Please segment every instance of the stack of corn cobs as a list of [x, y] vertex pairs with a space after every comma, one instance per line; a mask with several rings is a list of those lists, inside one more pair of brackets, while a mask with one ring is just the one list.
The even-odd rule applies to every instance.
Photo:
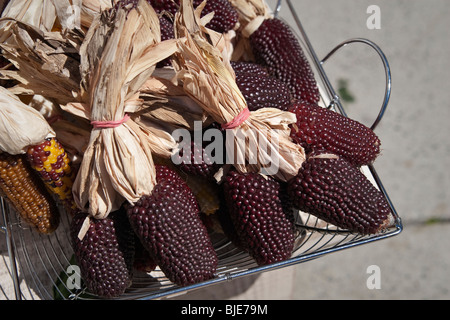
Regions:
[[[262, 266], [291, 258], [299, 228], [294, 222], [299, 211], [312, 215], [339, 228], [364, 235], [381, 232], [393, 222], [390, 208], [383, 196], [361, 172], [361, 166], [373, 163], [380, 152], [380, 140], [370, 128], [320, 105], [320, 95], [313, 72], [297, 39], [287, 25], [273, 16], [263, 0], [177, 0], [83, 1], [79, 26], [69, 24], [63, 8], [56, 8], [51, 21], [29, 21], [10, 10], [20, 1], [10, 1], [0, 20], [1, 35], [1, 94], [0, 193], [16, 210], [20, 217], [39, 232], [50, 236], [59, 225], [60, 214], [69, 214], [72, 246], [85, 283], [90, 292], [105, 298], [120, 297], [131, 284], [135, 269], [151, 273], [157, 266], [175, 285], [186, 286], [215, 278], [219, 260], [209, 233], [218, 230]], [[211, 140], [205, 139], [208, 132], [214, 137], [215, 152], [211, 152]], [[33, 1], [26, 2], [23, 10], [34, 10]], [[173, 132], [189, 133], [180, 139]], [[261, 138], [256, 141], [244, 134]], [[38, 1], [50, 5], [54, 1]]]

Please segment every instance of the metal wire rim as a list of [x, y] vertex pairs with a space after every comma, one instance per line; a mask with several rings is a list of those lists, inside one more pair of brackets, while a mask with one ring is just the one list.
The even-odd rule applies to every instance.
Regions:
[[[375, 121], [370, 127], [373, 131], [377, 127], [385, 113], [390, 99], [392, 83], [391, 74], [389, 63], [384, 53], [379, 46], [370, 40], [363, 38], [355, 38], [344, 41], [339, 44], [334, 48], [320, 61], [320, 65], [322, 65], [333, 55], [340, 49], [350, 44], [355, 43], [362, 43], [369, 46], [377, 52], [380, 57], [384, 67], [385, 73], [386, 83], [384, 99], [378, 115]], [[345, 110], [344, 111], [341, 105], [342, 112], [345, 115]]]

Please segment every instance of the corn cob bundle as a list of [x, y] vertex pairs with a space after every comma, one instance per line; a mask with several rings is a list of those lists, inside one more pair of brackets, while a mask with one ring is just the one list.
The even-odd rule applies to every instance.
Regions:
[[317, 104], [303, 101], [296, 101], [291, 106], [289, 111], [295, 114], [297, 118], [296, 123], [291, 125], [291, 136], [294, 141], [298, 143], [308, 152], [326, 151], [340, 156], [344, 158], [354, 165], [359, 166], [370, 164], [374, 162], [380, 152], [380, 140], [374, 131], [357, 121], [346, 117], [332, 110], [322, 107]]
[[[76, 260], [80, 268], [81, 276], [90, 292], [97, 295], [102, 298], [113, 298], [122, 295], [132, 282], [133, 268], [135, 248], [135, 236], [130, 226], [124, 209], [120, 208], [103, 219], [90, 218], [86, 213], [77, 213], [73, 218], [70, 225], [70, 233], [71, 243]], [[79, 237], [82, 232], [83, 236]]]
[[263, 66], [259, 64], [253, 62], [245, 61], [230, 61], [230, 64], [235, 74], [241, 73], [246, 74], [253, 74], [255, 75], [268, 77], [269, 75], [267, 69]]
[[9, 201], [12, 206], [19, 215], [21, 219], [41, 233], [46, 234], [52, 233], [59, 225], [60, 214], [54, 200], [34, 171], [32, 170], [23, 154], [12, 155], [4, 152], [0, 152], [0, 195]]
[[73, 194], [78, 207], [96, 218], [104, 218], [112, 211], [116, 210], [126, 201], [132, 204], [139, 200], [144, 194], [150, 194], [156, 182], [151, 143], [158, 144], [160, 140], [150, 141], [151, 133], [137, 123], [131, 116], [143, 106], [138, 97], [138, 90], [155, 68], [156, 64], [171, 55], [176, 48], [175, 41], [160, 42], [159, 18], [147, 1], [142, 0], [136, 5], [117, 6], [104, 11], [93, 21], [80, 48], [83, 100], [79, 103], [69, 103], [63, 106], [64, 110], [75, 115], [82, 115], [90, 121], [93, 127], [74, 185]]
[[300, 99], [313, 102], [319, 102], [320, 96], [315, 77], [308, 60], [298, 40], [290, 27], [280, 19], [273, 17], [264, 0], [229, 0], [239, 13], [239, 19], [241, 27], [239, 33], [246, 46], [250, 56], [257, 63], [266, 67], [270, 75], [285, 83], [288, 87], [294, 99]]
[[181, 286], [197, 283], [213, 277], [217, 267], [218, 260], [207, 231], [200, 218], [198, 204], [194, 195], [183, 179], [173, 170], [166, 166], [156, 165], [157, 183], [151, 194], [143, 197], [133, 205], [128, 206], [127, 212], [131, 225], [144, 247], [150, 254], [151, 259], [157, 264], [170, 281]]
[[[141, 107], [141, 102], [137, 97], [138, 91], [155, 68], [156, 63], [170, 56], [174, 52], [176, 41], [171, 42], [164, 47], [159, 46], [159, 23], [157, 15], [145, 1], [141, 1], [136, 5], [120, 5], [104, 12], [99, 19], [94, 21], [86, 36], [86, 41], [81, 48], [80, 53], [82, 60], [82, 73], [87, 75], [82, 84], [92, 99], [85, 102], [85, 110], [90, 110], [90, 118], [94, 128], [91, 134], [91, 143], [85, 151], [75, 185], [74, 194], [81, 208], [88, 212], [90, 218], [98, 220], [107, 219], [114, 206], [128, 205], [128, 216], [134, 231], [150, 255], [150, 257], [175, 284], [184, 285], [212, 277], [217, 260], [205, 227], [201, 223], [196, 200], [192, 192], [183, 181], [169, 174], [169, 180], [162, 176], [158, 181], [158, 172], [153, 161], [158, 146], [159, 140], [151, 135], [161, 128], [149, 126], [150, 120], [137, 113]], [[179, 258], [176, 251], [186, 249], [184, 256]], [[124, 47], [114, 46], [119, 39], [125, 43]], [[108, 33], [103, 30], [113, 27], [119, 31]], [[117, 72], [117, 77], [110, 78], [111, 69]], [[151, 224], [155, 224], [161, 233], [155, 233]], [[108, 34], [110, 38], [96, 40], [104, 34]], [[66, 111], [72, 107], [75, 113], [77, 105], [66, 106]], [[110, 64], [101, 59], [114, 58]], [[103, 155], [112, 157], [103, 163]], [[154, 39], [149, 36], [149, 30], [153, 30]], [[123, 92], [123, 96], [117, 97], [117, 92]], [[90, 187], [103, 188], [101, 192]], [[155, 207], [159, 206], [161, 210], [151, 211]], [[106, 91], [101, 84], [107, 83]], [[116, 145], [120, 146], [120, 150], [114, 150]], [[107, 126], [103, 126], [104, 121], [108, 121]], [[83, 64], [84, 56], [87, 63]], [[112, 122], [118, 125], [110, 126]], [[105, 200], [111, 200], [108, 204]]]
[[227, 56], [207, 40], [205, 33], [209, 34], [209, 30], [204, 28], [201, 23], [198, 10], [194, 12], [191, 3], [182, 0], [180, 10], [176, 17], [175, 29], [177, 37], [181, 37], [187, 41], [179, 41], [179, 50], [174, 54], [175, 68], [177, 72], [177, 79], [188, 95], [198, 103], [211, 118], [227, 131], [226, 146], [227, 156], [236, 151], [230, 161], [239, 172], [260, 172], [271, 175], [282, 181], [286, 181], [297, 174], [299, 168], [304, 158], [304, 150], [290, 139], [288, 125], [296, 121], [292, 113], [273, 108], [264, 108], [250, 112], [246, 102], [235, 81], [234, 74]]
[[290, 213], [284, 210], [280, 195], [280, 183], [269, 177], [264, 177], [257, 173], [249, 173], [241, 174], [231, 170], [227, 175], [223, 184], [225, 212], [220, 214], [228, 214], [230, 222], [223, 228], [234, 233], [231, 237], [237, 245], [245, 250], [254, 258], [258, 265], [264, 265], [285, 260], [291, 256], [295, 240], [293, 218], [289, 217]]
[[315, 216], [340, 228], [362, 234], [375, 234], [391, 226], [393, 220], [389, 205], [383, 195], [367, 178], [359, 169], [343, 158], [332, 154], [317, 153], [307, 158], [297, 176], [288, 182], [287, 191], [293, 207]]

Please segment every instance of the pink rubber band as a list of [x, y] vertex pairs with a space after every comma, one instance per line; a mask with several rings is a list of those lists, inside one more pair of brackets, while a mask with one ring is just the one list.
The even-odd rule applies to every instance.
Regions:
[[237, 127], [241, 125], [250, 115], [250, 110], [247, 108], [245, 108], [231, 121], [227, 123], [221, 125], [222, 129], [232, 129]]
[[126, 114], [125, 115], [121, 120], [113, 121], [91, 121], [91, 125], [95, 128], [115, 128], [119, 126], [131, 118], [128, 116], [130, 115]]

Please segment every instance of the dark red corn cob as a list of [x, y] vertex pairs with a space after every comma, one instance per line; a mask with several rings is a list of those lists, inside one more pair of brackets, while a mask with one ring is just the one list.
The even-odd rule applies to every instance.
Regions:
[[210, 180], [214, 179], [215, 173], [219, 170], [223, 163], [223, 161], [219, 163], [214, 161], [208, 154], [205, 150], [204, 146], [191, 139], [190, 148], [185, 151], [190, 151], [190, 154], [184, 156], [184, 150], [180, 150], [179, 154], [180, 158], [179, 162], [182, 162], [176, 165], [178, 168], [185, 173], [203, 177]]
[[296, 177], [289, 181], [287, 191], [293, 207], [317, 217], [340, 228], [363, 234], [375, 234], [389, 226], [392, 217], [390, 207], [382, 194], [367, 178], [360, 170], [342, 158], [325, 158], [309, 157], [303, 164]]
[[380, 140], [374, 131], [359, 122], [344, 116], [330, 109], [324, 108], [314, 103], [310, 103], [302, 101], [295, 101], [288, 111], [295, 113], [297, 118], [295, 125], [291, 125], [291, 138], [297, 143], [303, 147], [307, 153], [311, 152], [324, 150], [343, 157], [356, 166], [366, 165], [374, 162], [380, 152]]
[[[220, 33], [224, 33], [230, 30], [234, 29], [238, 21], [238, 15], [235, 9], [233, 8], [228, 0], [208, 0], [202, 12], [201, 17], [209, 13], [214, 12], [214, 18], [205, 26], [215, 31]], [[179, 7], [180, 0], [148, 0], [149, 3], [154, 7], [155, 11], [159, 13], [165, 11], [171, 13], [173, 16], [177, 11]], [[193, 0], [193, 4], [194, 8], [200, 5], [204, 0]]]
[[173, 39], [174, 37], [174, 33], [173, 22], [168, 19], [168, 18], [164, 16], [160, 16], [159, 21], [160, 21], [161, 37], [161, 41]]
[[291, 103], [291, 96], [288, 88], [282, 82], [277, 79], [272, 77], [255, 74], [240, 72], [236, 72], [236, 82], [247, 103], [247, 105], [250, 111], [254, 111], [263, 108], [276, 108], [285, 111], [287, 111]]
[[178, 285], [185, 286], [207, 280], [213, 277], [217, 267], [218, 259], [207, 230], [201, 220], [198, 205], [192, 192], [182, 178], [174, 171], [166, 166], [156, 164], [157, 183], [150, 196], [143, 196], [135, 205], [128, 207], [128, 216], [134, 230], [154, 261], [169, 280]]
[[232, 226], [226, 224], [224, 229], [235, 228], [231, 232], [233, 238], [238, 237], [234, 241], [252, 256], [258, 265], [265, 265], [285, 260], [291, 257], [295, 239], [294, 226], [292, 222], [292, 218], [287, 216], [287, 212], [283, 208], [279, 195], [280, 187], [278, 182], [269, 177], [265, 177], [256, 173], [249, 173], [241, 174], [235, 171], [231, 171], [227, 175], [223, 184], [225, 207], [227, 208]]
[[272, 19], [266, 19], [256, 31], [249, 38], [253, 54], [257, 63], [266, 67], [270, 75], [285, 83], [289, 88], [294, 99], [300, 99], [313, 102], [318, 102], [320, 98], [319, 92], [314, 74], [297, 38], [289, 26], [279, 19], [274, 18]]
[[269, 76], [267, 69], [263, 66], [255, 63], [254, 62], [242, 61], [230, 61], [230, 64], [233, 69], [235, 73], [256, 74], [262, 76]]
[[[169, 40], [174, 38], [174, 30], [172, 21], [169, 21], [167, 17], [163, 16], [160, 16], [159, 19], [160, 23], [161, 37], [161, 41]], [[171, 62], [170, 57], [158, 62], [156, 66], [159, 68], [172, 65], [171, 64]]]
[[[209, 180], [214, 180], [214, 176], [226, 161], [224, 152], [225, 148], [225, 134], [218, 124], [215, 122], [201, 130], [191, 132], [190, 142], [188, 147], [182, 140], [180, 143], [180, 150], [178, 154], [172, 156], [172, 160], [182, 172], [189, 174], [203, 177]], [[222, 148], [219, 150], [212, 150], [212, 148], [205, 149], [211, 143], [215, 143], [215, 137], [210, 138], [214, 141], [207, 141], [205, 135], [205, 134], [209, 129], [222, 131]], [[197, 135], [202, 137], [201, 141], [196, 141], [201, 139], [196, 138]], [[217, 153], [214, 152], [223, 152], [223, 154]], [[212, 154], [208, 154], [211, 150]], [[184, 153], [188, 151], [188, 155]]]
[[223, 185], [222, 183], [222, 190], [220, 194], [219, 193], [220, 199], [220, 206], [216, 213], [216, 216], [221, 229], [224, 234], [231, 242], [235, 246], [240, 249], [247, 251], [247, 249], [244, 243], [239, 236], [234, 225], [234, 223], [230, 214], [230, 209], [229, 209], [224, 196]]
[[134, 245], [135, 235], [129, 224], [125, 210], [121, 209], [120, 210], [110, 213], [108, 217], [101, 219], [90, 218], [89, 228], [81, 241], [78, 237], [79, 232], [86, 218], [86, 213], [77, 213], [73, 218], [70, 227], [70, 234], [75, 257], [80, 269], [81, 275], [87, 287], [90, 292], [103, 298], [111, 298], [118, 297], [124, 293], [127, 288], [131, 285], [134, 255], [135, 250]]

